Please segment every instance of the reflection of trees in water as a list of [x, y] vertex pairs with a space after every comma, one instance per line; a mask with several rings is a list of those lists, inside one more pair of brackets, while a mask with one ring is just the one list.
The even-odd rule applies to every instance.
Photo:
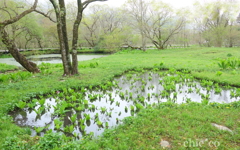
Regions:
[[[74, 125], [75, 130], [76, 130], [82, 134], [83, 135], [85, 134], [83, 130], [81, 130], [81, 124], [79, 120], [82, 120], [83, 119], [82, 114], [84, 112], [80, 111], [82, 112], [75, 112], [75, 111], [71, 109], [70, 111], [66, 112], [63, 120], [63, 126], [64, 128], [68, 126]], [[77, 115], [77, 120], [75, 120], [79, 123], [77, 125], [76, 122], [71, 122], [70, 118], [76, 113]], [[68, 133], [64, 132], [65, 134], [69, 136], [73, 136], [73, 134], [72, 133]], [[91, 124], [91, 123], [92, 122], [88, 121], [86, 122], [89, 127]]]
[[14, 116], [15, 120], [14, 118], [16, 124], [20, 126], [25, 126], [27, 121], [28, 121], [28, 116], [26, 111], [23, 110], [21, 111]]

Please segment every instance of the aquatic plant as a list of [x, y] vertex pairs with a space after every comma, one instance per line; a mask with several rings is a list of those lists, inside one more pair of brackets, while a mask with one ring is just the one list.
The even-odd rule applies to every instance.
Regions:
[[89, 121], [91, 118], [90, 114], [86, 114], [85, 112], [84, 116], [86, 121]]
[[186, 98], [186, 103], [190, 103], [191, 102], [191, 98]]
[[150, 77], [149, 75], [148, 80], [151, 81], [152, 79], [151, 75]]
[[214, 91], [215, 91], [216, 94], [218, 94], [222, 92], [222, 89], [219, 87], [215, 87]]
[[108, 128], [109, 126], [108, 122], [105, 122], [105, 127]]
[[84, 124], [86, 120], [84, 117], [83, 119], [79, 119], [78, 122], [80, 125], [84, 125]]
[[85, 109], [84, 105], [78, 105], [80, 106], [73, 108], [77, 111], [83, 111]]
[[[28, 103], [27, 106], [31, 109], [33, 109], [36, 105], [36, 104], [32, 102], [33, 103]], [[24, 105], [23, 109], [25, 107]]]
[[196, 88], [196, 93], [199, 94], [200, 94], [200, 89], [198, 88]]
[[99, 121], [99, 114], [97, 112], [94, 117], [95, 123], [98, 119]]
[[237, 68], [239, 64], [238, 63], [238, 59], [234, 58], [228, 58], [228, 63], [229, 67], [231, 67], [233, 69], [237, 69]]
[[25, 108], [25, 107], [27, 103], [23, 101], [19, 101], [16, 105], [17, 107], [21, 109]]
[[125, 95], [123, 92], [120, 92], [119, 95], [121, 99], [124, 99]]
[[154, 89], [154, 85], [152, 85], [147, 88], [153, 90]]
[[106, 112], [107, 108], [105, 107], [100, 107], [101, 113], [105, 114], [104, 113]]
[[[160, 95], [163, 97], [169, 97], [170, 95], [168, 91], [165, 90], [164, 89]], [[155, 96], [157, 95], [156, 93]]]
[[222, 61], [221, 59], [218, 63], [219, 68], [225, 70], [223, 69], [227, 69], [229, 65], [228, 61], [224, 59]]
[[80, 125], [80, 129], [81, 131], [85, 131], [86, 126], [84, 125]]
[[212, 89], [212, 88], [208, 86], [209, 87], [206, 87], [207, 92], [209, 93]]
[[126, 105], [125, 107], [125, 113], [129, 112], [128, 111], [128, 107]]
[[230, 95], [231, 97], [235, 97], [235, 90], [230, 90]]
[[176, 98], [178, 93], [176, 92], [174, 92], [173, 95], [174, 98]]
[[207, 99], [202, 99], [202, 104], [204, 105], [208, 105], [209, 104], [209, 100]]
[[120, 102], [116, 101], [116, 106], [120, 107], [118, 106], [120, 106]]
[[102, 126], [103, 123], [99, 120], [96, 122], [99, 127], [103, 127]]
[[62, 120], [61, 122], [60, 119], [56, 118], [58, 119], [54, 119], [54, 124], [55, 126], [53, 127], [57, 130], [61, 129], [63, 124]]
[[112, 117], [112, 112], [108, 112], [107, 115], [108, 117]]
[[44, 107], [39, 107], [38, 109], [34, 109], [34, 111], [37, 115], [38, 118], [41, 114], [44, 114], [42, 113], [46, 110], [45, 109]]
[[45, 103], [46, 99], [44, 98], [43, 98], [38, 101], [41, 106], [43, 106]]
[[77, 114], [73, 114], [73, 115], [67, 118], [73, 123], [75, 123], [77, 119]]
[[151, 93], [150, 94], [149, 92], [147, 97], [149, 101], [151, 97]]
[[130, 107], [131, 112], [134, 112], [135, 110], [135, 108], [132, 104]]
[[64, 129], [65, 132], [72, 133], [74, 130], [74, 125], [69, 125], [71, 126], [65, 126]]
[[96, 107], [93, 103], [90, 109], [93, 111], [97, 108]]
[[138, 103], [136, 105], [136, 111], [138, 111], [142, 109], [143, 108], [144, 108], [142, 104]]
[[218, 71], [216, 72], [216, 76], [221, 76], [223, 73], [224, 72]]
[[44, 127], [34, 127], [34, 129], [36, 132], [38, 134], [44, 130], [46, 128]]
[[80, 91], [82, 94], [86, 93], [87, 90], [83, 87], [82, 86]]
[[139, 102], [144, 103], [145, 99], [145, 97], [144, 96], [140, 96], [139, 98]]
[[189, 88], [188, 91], [188, 93], [193, 93], [193, 89], [191, 88]]
[[88, 105], [88, 100], [83, 100], [84, 105]]
[[107, 96], [108, 94], [110, 100], [112, 97], [112, 93], [108, 93]]

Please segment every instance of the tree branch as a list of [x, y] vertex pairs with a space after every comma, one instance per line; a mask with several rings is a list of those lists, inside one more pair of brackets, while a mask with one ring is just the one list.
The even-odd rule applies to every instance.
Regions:
[[2, 22], [0, 22], [0, 25], [4, 25], [5, 26], [16, 22], [27, 15], [28, 14], [32, 12], [36, 9], [38, 1], [39, 0], [35, 0], [35, 1], [32, 7], [29, 9], [21, 13], [21, 14], [14, 17], [8, 20], [6, 20]]
[[37, 10], [33, 10], [36, 12], [42, 15], [47, 18], [51, 21], [55, 23], [58, 21], [53, 20], [48, 14], [50, 13], [45, 14], [44, 12]]
[[104, 1], [108, 1], [106, 0], [88, 0], [82, 3], [83, 9], [84, 10], [90, 3], [98, 1], [103, 2]]

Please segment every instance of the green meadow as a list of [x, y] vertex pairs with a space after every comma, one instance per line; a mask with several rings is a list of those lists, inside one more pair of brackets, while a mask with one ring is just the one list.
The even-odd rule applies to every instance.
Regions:
[[[14, 124], [12, 117], [10, 117], [9, 112], [13, 112], [19, 109], [19, 100], [27, 103], [36, 98], [42, 96], [46, 96], [57, 91], [61, 91], [66, 88], [79, 89], [93, 87], [98, 87], [111, 81], [116, 77], [123, 75], [131, 71], [137, 72], [156, 71], [162, 71], [174, 74], [176, 73], [187, 74], [200, 82], [203, 81], [211, 81], [215, 84], [238, 91], [240, 87], [240, 53], [239, 48], [208, 48], [190, 47], [190, 48], [163, 50], [148, 50], [145, 52], [138, 50], [124, 50], [105, 57], [87, 61], [79, 62], [79, 68], [80, 74], [76, 76], [66, 77], [62, 77], [63, 69], [62, 64], [49, 64], [45, 63], [40, 65], [41, 73], [37, 74], [32, 74], [4, 64], [0, 64], [0, 82], [0, 149], [86, 149], [120, 149], [124, 150], [129, 149], [163, 149], [160, 144], [162, 140], [170, 143], [169, 149], [239, 149], [240, 145], [240, 102], [236, 102], [228, 104], [216, 104], [196, 103], [192, 102], [183, 104], [176, 104], [172, 102], [159, 103], [158, 105], [142, 109], [136, 117], [128, 117], [123, 120], [123, 123], [113, 128], [106, 129], [102, 135], [98, 137], [85, 136], [79, 140], [56, 133], [51, 133], [47, 134], [43, 137], [31, 137], [29, 128], [22, 128]], [[232, 130], [233, 132], [219, 130], [210, 124], [214, 123], [225, 126]]]

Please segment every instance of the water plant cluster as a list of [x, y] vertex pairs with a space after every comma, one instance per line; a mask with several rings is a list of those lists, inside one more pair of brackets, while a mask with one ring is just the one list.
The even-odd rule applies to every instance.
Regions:
[[21, 72], [12, 73], [4, 74], [0, 74], [0, 83], [7, 82], [15, 82], [19, 81], [24, 80], [32, 76], [32, 73], [31, 73], [24, 71], [19, 71]]
[[220, 69], [224, 70], [229, 68], [232, 69], [238, 69], [240, 66], [240, 59], [239, 58], [231, 57], [230, 58], [224, 59], [220, 59], [218, 63], [218, 65], [220, 68]]
[[[35, 77], [34, 76], [32, 73], [25, 71], [19, 71], [17, 72], [8, 73], [4, 74], [0, 74], [0, 83], [2, 83], [17, 82], [25, 80], [31, 77]], [[41, 69], [41, 75], [48, 75], [52, 74], [53, 67], [50, 63], [41, 63], [39, 66], [40, 71]], [[56, 64], [55, 66], [54, 64], [54, 67], [60, 67], [62, 68], [60, 64]]]
[[182, 103], [199, 102], [205, 105], [217, 103], [229, 103], [235, 101], [237, 101], [240, 96], [240, 88], [236, 88], [231, 90], [227, 90], [216, 83], [207, 80], [195, 81], [194, 77], [189, 74], [179, 72], [174, 69], [169, 69], [171, 70], [163, 72], [149, 71], [131, 71], [124, 75], [97, 87], [80, 87], [79, 89], [65, 88], [59, 91], [53, 91], [47, 96], [48, 98], [41, 97], [38, 99], [34, 99], [28, 103], [24, 101], [20, 101], [15, 105], [22, 111], [14, 115], [15, 120], [19, 125], [24, 126], [34, 127], [35, 133], [41, 135], [42, 133], [61, 132], [68, 136], [79, 138], [86, 135], [98, 135], [103, 132], [104, 129], [115, 126], [123, 119], [128, 116], [133, 116], [144, 108], [149, 108], [157, 106], [163, 102]]

